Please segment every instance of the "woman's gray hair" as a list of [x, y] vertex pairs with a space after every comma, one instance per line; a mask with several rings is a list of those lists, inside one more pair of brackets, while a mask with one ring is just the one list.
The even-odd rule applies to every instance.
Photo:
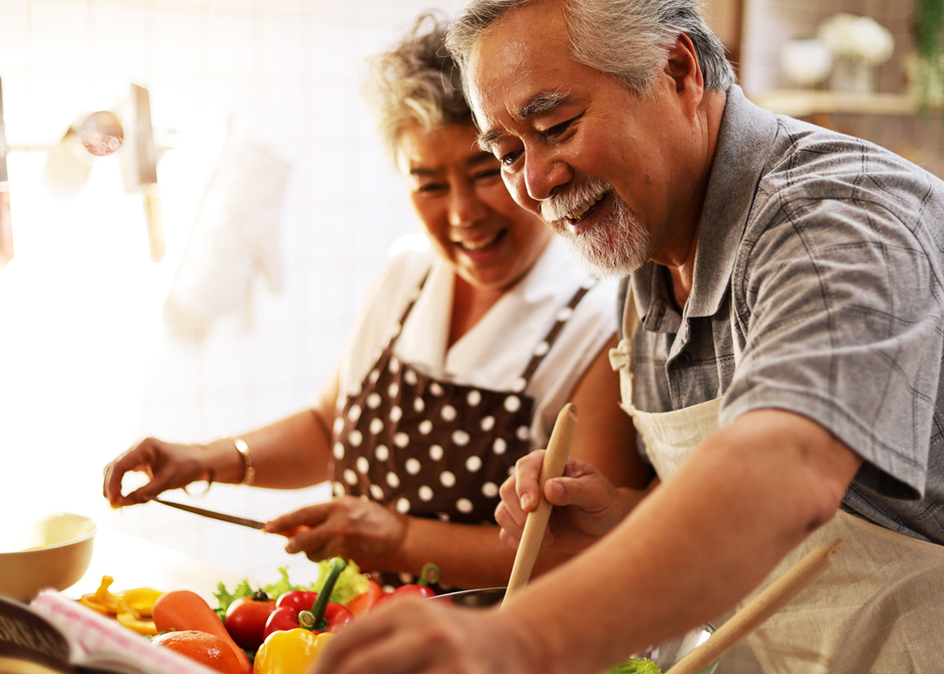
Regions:
[[417, 123], [426, 129], [453, 124], [473, 125], [471, 112], [462, 90], [460, 72], [444, 44], [448, 22], [436, 13], [426, 12], [418, 18], [409, 32], [390, 50], [369, 59], [370, 73], [363, 92], [368, 104], [377, 118], [381, 139], [396, 162], [399, 137], [407, 127]]
[[561, 2], [570, 39], [571, 54], [576, 61], [616, 77], [634, 94], [642, 96], [650, 92], [656, 74], [677, 36], [684, 33], [692, 40], [707, 90], [725, 90], [735, 81], [734, 73], [719, 39], [708, 27], [699, 11], [698, 0], [472, 0], [448, 30], [446, 45], [456, 62], [463, 66], [477, 43], [493, 25], [510, 12], [534, 2]]

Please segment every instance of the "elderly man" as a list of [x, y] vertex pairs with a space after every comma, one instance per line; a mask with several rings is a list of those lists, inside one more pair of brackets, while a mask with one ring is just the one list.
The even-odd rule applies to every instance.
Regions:
[[[638, 441], [662, 482], [637, 506], [638, 495], [611, 487], [593, 467], [571, 461], [564, 478], [549, 481], [544, 494], [557, 505], [550, 544], [578, 555], [533, 583], [499, 612], [463, 612], [421, 603], [389, 607], [338, 636], [318, 672], [488, 672], [593, 674], [639, 650], [727, 612], [814, 547], [840, 537], [846, 545], [830, 570], [764, 627], [755, 648], [766, 672], [942, 672], [940, 629], [944, 616], [944, 392], [940, 390], [944, 344], [944, 183], [882, 148], [761, 110], [745, 99], [693, 0], [476, 0], [451, 29], [450, 48], [461, 64], [480, 132], [480, 144], [501, 159], [505, 181], [519, 203], [541, 214], [601, 274], [632, 275], [624, 285], [623, 340], [610, 359], [620, 372], [624, 409], [634, 417]], [[505, 484], [499, 518], [511, 542], [536, 500], [539, 455], [520, 461], [516, 480]]]

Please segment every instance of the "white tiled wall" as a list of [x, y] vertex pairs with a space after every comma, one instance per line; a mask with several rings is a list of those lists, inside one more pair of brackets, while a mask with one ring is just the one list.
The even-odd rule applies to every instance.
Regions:
[[[0, 0], [0, 62], [10, 166], [16, 258], [0, 274], [0, 520], [30, 511], [66, 509], [89, 513], [103, 523], [179, 549], [211, 563], [263, 580], [276, 575], [276, 566], [291, 563], [293, 577], [303, 578], [307, 560], [285, 555], [280, 539], [149, 505], [112, 513], [100, 495], [103, 464], [146, 434], [180, 441], [202, 441], [252, 428], [308, 405], [333, 367], [359, 303], [391, 242], [416, 228], [402, 186], [378, 143], [360, 97], [364, 57], [388, 46], [430, 2], [419, 0]], [[201, 326], [182, 328], [163, 319], [161, 310], [231, 118], [241, 132], [292, 165], [280, 220], [283, 285], [275, 294], [258, 274], [244, 305]], [[67, 202], [54, 199], [40, 183], [47, 147], [57, 143], [79, 112], [115, 108], [133, 81], [150, 89], [153, 123], [169, 149], [159, 163], [168, 255], [159, 265], [149, 261], [141, 196], [122, 193], [118, 155], [98, 160], [83, 193]], [[264, 519], [328, 495], [322, 486], [300, 493], [242, 489], [218, 485], [201, 501], [204, 506]], [[462, 3], [448, 0], [434, 3], [451, 14]]]

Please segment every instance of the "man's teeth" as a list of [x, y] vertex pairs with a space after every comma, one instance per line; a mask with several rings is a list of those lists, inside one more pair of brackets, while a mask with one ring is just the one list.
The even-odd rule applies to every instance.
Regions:
[[606, 196], [606, 192], [599, 195], [593, 200], [586, 203], [579, 207], [574, 211], [566, 215], [566, 219], [573, 221], [579, 220], [583, 215]]

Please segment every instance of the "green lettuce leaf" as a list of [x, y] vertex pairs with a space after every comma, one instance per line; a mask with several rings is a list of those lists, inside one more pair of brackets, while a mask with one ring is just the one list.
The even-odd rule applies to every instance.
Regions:
[[233, 602], [242, 597], [252, 595], [253, 591], [250, 587], [247, 579], [243, 579], [234, 589], [231, 593], [228, 591], [225, 585], [221, 580], [218, 584], [216, 592], [213, 592], [213, 596], [217, 599], [218, 607], [213, 609], [222, 620], [225, 616], [226, 611]]
[[[340, 575], [330, 598], [333, 602], [346, 605], [350, 600], [366, 591], [370, 584], [353, 560], [348, 560], [347, 565]], [[290, 579], [287, 566], [277, 568], [281, 578], [274, 582], [260, 587], [271, 599], [276, 600], [284, 593], [295, 590], [313, 591], [320, 592], [329, 571], [329, 561], [320, 561], [318, 580], [308, 585], [293, 584]], [[244, 579], [230, 592], [221, 580], [213, 594], [219, 606], [214, 609], [222, 620], [225, 616], [226, 611], [233, 602], [242, 597], [252, 595], [254, 591], [249, 584], [248, 579]]]
[[[347, 560], [347, 565], [340, 575], [331, 594], [330, 601], [345, 605], [355, 597], [366, 592], [369, 587], [369, 580], [361, 573], [359, 568], [353, 560]], [[319, 593], [330, 571], [330, 560], [323, 560], [319, 563], [319, 578], [311, 587]]]
[[633, 658], [604, 673], [606, 674], [662, 674], [660, 669], [655, 663], [648, 659], [641, 659]]

